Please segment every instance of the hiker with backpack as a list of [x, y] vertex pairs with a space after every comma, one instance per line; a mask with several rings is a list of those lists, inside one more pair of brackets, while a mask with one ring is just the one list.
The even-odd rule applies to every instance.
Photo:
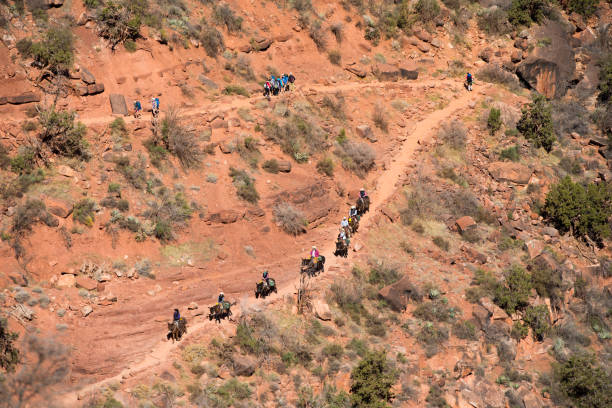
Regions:
[[473, 78], [472, 74], [468, 72], [466, 78], [466, 86], [468, 91], [472, 91], [473, 79]]

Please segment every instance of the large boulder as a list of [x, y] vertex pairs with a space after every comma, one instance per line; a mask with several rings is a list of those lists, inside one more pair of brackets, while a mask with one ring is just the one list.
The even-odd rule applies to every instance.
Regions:
[[83, 67], [81, 67], [80, 70], [80, 77], [83, 82], [88, 85], [94, 84], [96, 81], [95, 77], [90, 71]]
[[494, 162], [489, 165], [489, 172], [493, 178], [494, 178], [498, 181], [507, 181], [524, 185], [528, 183], [533, 171], [528, 167], [519, 163], [509, 162]]
[[292, 166], [292, 165], [290, 161], [283, 160], [279, 160], [280, 161], [277, 161], [279, 173], [280, 172], [288, 173], [291, 172]]
[[408, 275], [404, 275], [399, 281], [383, 288], [379, 292], [379, 296], [383, 298], [395, 311], [404, 311], [406, 308], [410, 300], [420, 300], [422, 296], [418, 290], [410, 281]]
[[62, 201], [50, 200], [46, 200], [46, 204], [48, 212], [59, 217], [63, 218], [67, 218], [71, 214], [73, 209], [73, 205]]
[[9, 96], [6, 101], [10, 104], [17, 105], [36, 102], [40, 102], [41, 99], [39, 94], [37, 94], [33, 92], [26, 92], [24, 93], [19, 95], [13, 96]]
[[473, 218], [469, 216], [463, 216], [455, 221], [457, 228], [460, 233], [464, 233], [469, 230], [475, 229], [477, 225]]
[[253, 375], [258, 364], [256, 360], [248, 356], [237, 354], [232, 355], [233, 368], [232, 375], [235, 376], [249, 376]]
[[411, 70], [403, 68], [399, 68], [399, 72], [402, 79], [413, 80], [419, 79], [418, 78], [418, 74], [420, 73], [416, 70]]
[[364, 125], [359, 125], [356, 127], [356, 131], [359, 136], [366, 139], [371, 142], [376, 142], [377, 140], [370, 126], [366, 124], [362, 124]]
[[198, 77], [198, 79], [202, 84], [211, 89], [218, 89], [218, 85], [213, 81], [204, 75], [202, 74], [201, 73]]
[[74, 287], [76, 283], [75, 275], [71, 274], [62, 274], [58, 279], [55, 285], [59, 288], [67, 288]]
[[319, 299], [318, 299], [313, 302], [313, 307], [314, 315], [321, 320], [326, 321], [328, 321], [332, 319], [331, 311], [328, 304], [323, 301]]
[[210, 214], [209, 219], [212, 222], [225, 224], [229, 224], [237, 222], [237, 221], [241, 215], [238, 211], [232, 210], [223, 210], [217, 213]]
[[532, 58], [528, 59], [518, 66], [517, 73], [521, 79], [527, 83], [532, 88], [541, 94], [549, 98], [555, 98], [556, 95], [565, 93], [565, 89], [561, 90], [561, 78], [559, 67], [555, 62], [540, 58]]
[[109, 97], [110, 102], [112, 111], [112, 114], [128, 116], [128, 110], [124, 95], [118, 94], [110, 94]]
[[384, 81], [398, 81], [400, 76], [399, 69], [393, 66], [386, 64], [377, 64], [372, 66], [372, 74], [376, 76], [379, 80]]
[[104, 92], [105, 88], [103, 83], [94, 83], [96, 84], [91, 84], [87, 86], [87, 89], [88, 95], [95, 95]]
[[430, 42], [432, 39], [432, 37], [430, 33], [423, 29], [416, 29], [418, 30], [414, 31], [414, 36], [418, 38], [420, 40], [426, 42]]
[[97, 289], [97, 282], [94, 280], [88, 277], [84, 276], [78, 276], [76, 279], [76, 287], [88, 290], [92, 290]]
[[355, 63], [344, 66], [346, 70], [360, 78], [364, 78], [367, 76], [367, 72], [363, 69], [358, 67]]

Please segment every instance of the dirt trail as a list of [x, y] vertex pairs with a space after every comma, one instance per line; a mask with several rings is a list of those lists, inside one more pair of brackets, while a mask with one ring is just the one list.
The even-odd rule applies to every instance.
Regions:
[[[407, 166], [412, 160], [412, 156], [421, 141], [425, 141], [433, 135], [435, 130], [443, 120], [450, 116], [459, 109], [467, 106], [469, 101], [480, 98], [484, 92], [475, 93], [464, 93], [458, 98], [453, 100], [443, 109], [432, 112], [422, 120], [416, 124], [399, 150], [385, 170], [372, 176], [371, 182], [376, 181], [376, 187], [370, 194], [372, 198], [372, 202], [369, 213], [362, 218], [362, 232], [370, 223], [374, 214], [395, 193], [397, 183], [401, 180]], [[76, 392], [66, 394], [63, 399], [68, 406], [74, 406], [77, 402], [77, 395], [85, 395], [100, 387], [120, 380], [124, 377], [131, 376], [156, 366], [166, 359], [181, 343], [176, 343], [160, 341], [142, 361], [125, 369], [115, 376], [90, 384]], [[335, 241], [331, 239], [329, 244], [321, 248], [322, 253], [330, 254], [327, 259], [326, 268], [339, 267], [345, 260], [331, 255], [335, 249]], [[216, 327], [216, 323], [207, 320], [189, 325], [189, 333], [184, 337], [187, 338], [201, 330]], [[270, 298], [265, 302], [272, 302], [288, 294], [292, 294], [297, 283], [298, 276], [292, 284], [288, 284], [276, 295]], [[373, 84], [352, 84], [335, 87], [335, 90], [353, 89]], [[250, 104], [250, 100], [239, 100], [230, 105]], [[255, 300], [243, 293], [242, 299]], [[324, 276], [328, 278], [333, 274], [326, 272]], [[235, 315], [239, 314], [240, 310], [236, 310]], [[376, 85], [381, 86], [386, 84], [381, 83]], [[325, 89], [329, 91], [329, 87], [320, 89]], [[225, 322], [221, 324], [232, 324]]]

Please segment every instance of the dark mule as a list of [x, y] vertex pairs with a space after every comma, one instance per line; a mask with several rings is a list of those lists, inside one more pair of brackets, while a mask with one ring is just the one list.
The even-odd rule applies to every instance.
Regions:
[[367, 197], [359, 197], [356, 204], [357, 209], [359, 216], [361, 216], [369, 211], [370, 204], [370, 200], [369, 196], [365, 196]]
[[167, 340], [172, 339], [174, 343], [174, 341], [179, 341], [183, 335], [187, 333], [187, 320], [183, 317], [177, 322], [172, 322], [168, 323], [168, 329], [169, 333], [167, 335]]
[[261, 281], [256, 284], [256, 289], [255, 294], [256, 298], [260, 298], [258, 297], [264, 298], [272, 293], [277, 293], [277, 288], [274, 279], [270, 278], [268, 280], [269, 284], [265, 284], [264, 281]]
[[300, 272], [308, 275], [312, 277], [324, 271], [325, 256], [320, 255], [316, 262], [313, 261], [309, 258], [302, 259], [302, 263]]
[[208, 309], [210, 310], [209, 316], [209, 320], [215, 319], [219, 324], [221, 319], [229, 318], [232, 314], [230, 309], [231, 305], [228, 301], [224, 301], [220, 304], [218, 303]]
[[336, 249], [334, 253], [335, 256], [345, 257], [345, 259], [348, 255], [348, 247], [343, 239], [339, 238], [336, 242]]

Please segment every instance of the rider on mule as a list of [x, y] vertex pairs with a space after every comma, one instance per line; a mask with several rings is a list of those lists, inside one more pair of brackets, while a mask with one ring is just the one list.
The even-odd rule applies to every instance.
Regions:
[[181, 318], [180, 314], [178, 309], [174, 309], [173, 319], [173, 323], [178, 326], [179, 322]]
[[262, 275], [263, 281], [267, 287], [270, 287], [269, 280], [268, 272], [269, 271], [265, 270]]
[[355, 205], [353, 205], [349, 211], [349, 217], [353, 217], [358, 220], [359, 218], [357, 209]]

